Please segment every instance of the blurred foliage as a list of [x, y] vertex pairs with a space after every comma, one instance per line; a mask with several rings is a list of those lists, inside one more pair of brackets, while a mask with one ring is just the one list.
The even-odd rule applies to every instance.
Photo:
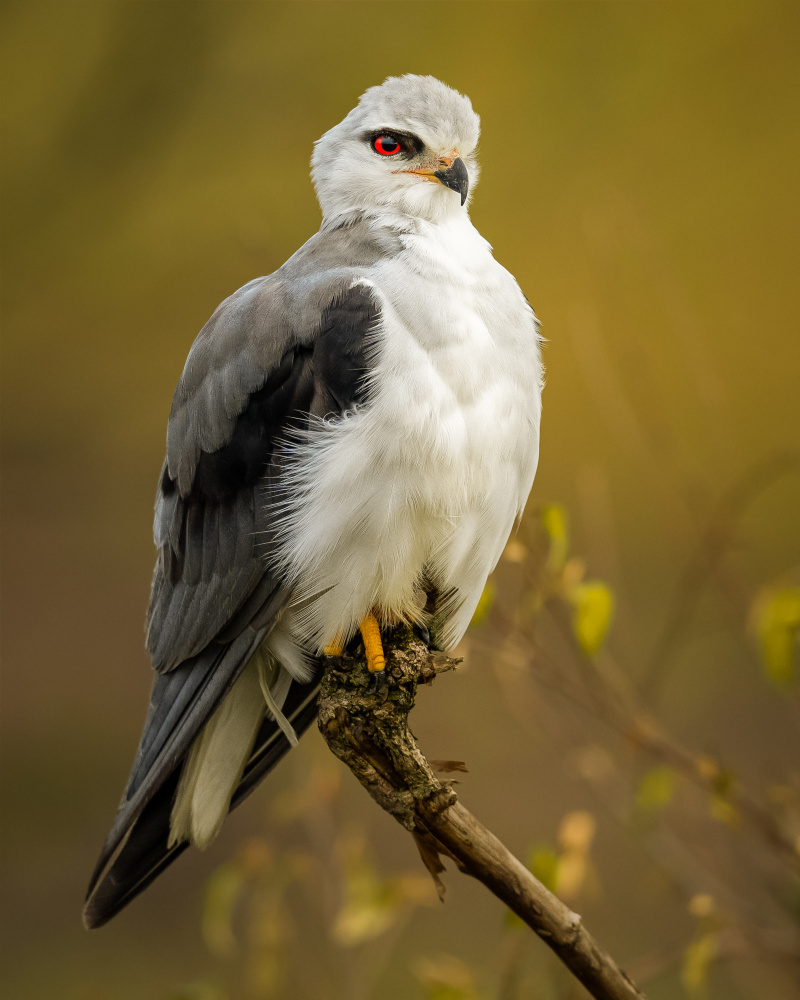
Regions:
[[689, 901], [688, 912], [697, 919], [697, 926], [693, 939], [684, 952], [682, 963], [681, 978], [689, 997], [704, 999], [708, 993], [709, 970], [717, 954], [719, 945], [718, 935], [724, 924], [716, 911], [714, 898], [707, 894], [697, 894]]
[[[171, 394], [193, 337], [221, 299], [252, 278], [278, 267], [320, 223], [307, 169], [313, 141], [348, 111], [363, 90], [393, 72], [431, 72], [467, 93], [482, 117], [481, 178], [471, 216], [534, 304], [543, 324], [547, 370], [541, 461], [531, 503], [488, 588], [483, 620], [463, 642], [464, 669], [421, 693], [413, 722], [425, 752], [470, 763], [458, 789], [475, 813], [554, 884], [572, 870], [573, 907], [655, 1000], [794, 1000], [800, 989], [800, 737], [796, 597], [800, 567], [798, 415], [800, 7], [764, 0], [687, 3], [265, 3], [6, 0], [0, 11], [3, 97], [2, 269], [3, 647], [3, 995], [20, 1000], [243, 1000], [266, 995], [294, 1000], [406, 1000], [444, 989], [499, 1000], [575, 1000], [575, 990], [550, 955], [478, 888], [448, 872], [446, 904], [419, 905], [425, 873], [407, 836], [328, 763], [313, 731], [229, 823], [205, 857], [190, 851], [108, 927], [88, 936], [77, 920], [82, 894], [126, 775], [149, 697], [140, 623], [152, 567], [150, 516]], [[591, 835], [564, 841], [561, 825], [572, 815], [592, 816]]]
[[430, 880], [420, 874], [412, 874], [386, 879], [378, 875], [363, 842], [350, 843], [347, 857], [345, 895], [342, 907], [337, 915], [332, 928], [332, 934], [335, 940], [345, 946], [359, 945], [383, 934], [395, 926], [404, 912], [420, 904], [430, 905], [432, 901]]
[[614, 595], [610, 588], [601, 581], [586, 581], [575, 586], [569, 594], [569, 598], [574, 607], [573, 620], [573, 631], [580, 647], [587, 656], [594, 656], [600, 651], [611, 623], [614, 604]]
[[648, 771], [643, 777], [637, 790], [636, 803], [641, 810], [648, 812], [652, 812], [663, 808], [671, 802], [674, 796], [677, 776], [674, 770], [666, 765], [660, 765]]
[[[560, 823], [557, 835], [558, 846], [554, 848], [545, 844], [536, 845], [530, 849], [527, 861], [530, 870], [540, 882], [566, 902], [572, 903], [583, 896], [587, 890], [596, 896], [599, 891], [599, 881], [590, 859], [590, 850], [596, 831], [596, 818], [588, 811], [580, 810], [566, 814]], [[513, 927], [524, 927], [523, 922], [509, 910], [506, 923]]]
[[414, 971], [416, 977], [423, 988], [425, 1000], [480, 1000], [479, 994], [475, 990], [473, 973], [466, 964], [453, 956], [441, 955], [434, 959], [419, 960], [415, 965]]
[[326, 947], [340, 953], [335, 968], [344, 961], [349, 971], [340, 987], [341, 992], [363, 989], [364, 956], [374, 952], [372, 941], [400, 932], [418, 906], [430, 906], [437, 899], [430, 877], [421, 870], [386, 878], [377, 871], [370, 848], [363, 835], [345, 825], [335, 833], [333, 841], [321, 858], [315, 834], [320, 824], [334, 828], [332, 816], [338, 805], [341, 791], [335, 762], [322, 759], [307, 775], [306, 780], [275, 800], [271, 812], [273, 830], [290, 829], [290, 845], [276, 851], [263, 837], [250, 838], [242, 844], [233, 859], [219, 867], [208, 881], [204, 897], [202, 926], [204, 943], [232, 984], [232, 994], [251, 1000], [265, 1000], [294, 993], [290, 943], [298, 934], [305, 939], [308, 929], [303, 927], [298, 905], [298, 891], [330, 902], [324, 910]]
[[790, 587], [781, 589], [767, 588], [756, 598], [753, 610], [753, 618], [764, 668], [770, 679], [779, 687], [788, 688], [795, 680], [795, 661], [797, 643], [800, 636], [800, 587]]
[[495, 589], [493, 584], [489, 581], [484, 588], [481, 595], [470, 623], [471, 627], [476, 627], [481, 625], [487, 618], [495, 596]]
[[542, 526], [549, 541], [547, 561], [550, 573], [557, 574], [563, 571], [566, 563], [569, 545], [568, 538], [568, 523], [566, 511], [562, 505], [550, 503], [543, 506], [540, 513]]

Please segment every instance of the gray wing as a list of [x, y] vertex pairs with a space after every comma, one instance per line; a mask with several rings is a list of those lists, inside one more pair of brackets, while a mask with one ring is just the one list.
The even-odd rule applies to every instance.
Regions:
[[[303, 257], [293, 275], [285, 269], [246, 285], [220, 306], [194, 343], [174, 397], [167, 434], [167, 454], [157, 490], [154, 535], [158, 551], [148, 616], [148, 646], [157, 672], [143, 734], [120, 809], [91, 881], [84, 916], [87, 927], [103, 924], [155, 878], [185, 847], [167, 848], [169, 816], [181, 765], [197, 734], [232, 686], [288, 598], [288, 589], [270, 565], [270, 539], [277, 515], [272, 499], [281, 480], [282, 451], [280, 442], [289, 429], [305, 426], [310, 415], [338, 414], [367, 401], [365, 383], [371, 346], [369, 335], [380, 317], [369, 287], [353, 283], [354, 271], [327, 273], [324, 281]], [[288, 749], [288, 743], [272, 722], [265, 722], [232, 804], [238, 804]], [[315, 689], [293, 684], [285, 708], [299, 732], [314, 718]]]

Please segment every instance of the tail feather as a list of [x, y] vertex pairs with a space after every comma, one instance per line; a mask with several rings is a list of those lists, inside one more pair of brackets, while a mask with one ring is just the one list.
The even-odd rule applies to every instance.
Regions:
[[170, 821], [169, 848], [185, 840], [204, 851], [218, 835], [253, 749], [265, 715], [275, 722], [291, 746], [297, 746], [298, 736], [282, 710], [293, 681], [292, 676], [270, 652], [266, 639], [252, 657], [225, 699], [218, 707], [194, 742], [183, 766]]
[[[170, 821], [179, 782], [179, 768], [158, 789], [118, 846], [110, 863], [103, 857], [94, 875], [84, 911], [84, 923], [89, 928], [101, 927], [136, 897], [189, 846], [188, 840], [169, 846]], [[265, 716], [262, 722], [252, 751], [230, 804], [231, 811], [242, 803], [292, 747], [275, 721]], [[292, 684], [283, 707], [284, 713], [299, 737], [316, 718], [319, 686], [317, 682], [306, 685]]]
[[229, 810], [231, 799], [238, 785], [254, 744], [265, 710], [265, 704], [260, 690], [257, 655], [249, 662], [227, 696], [218, 707], [194, 742], [183, 767], [171, 816], [168, 848], [185, 840], [204, 851], [216, 837]]

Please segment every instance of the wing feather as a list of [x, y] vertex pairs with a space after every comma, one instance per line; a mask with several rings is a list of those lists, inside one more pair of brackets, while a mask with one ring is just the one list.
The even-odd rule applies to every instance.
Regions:
[[[276, 445], [291, 427], [303, 426], [310, 415], [338, 414], [365, 399], [365, 380], [378, 308], [369, 289], [353, 283], [352, 271], [324, 285], [299, 281], [293, 297], [279, 273], [250, 283], [221, 305], [196, 340], [177, 388], [168, 429], [168, 452], [158, 484], [153, 532], [158, 552], [148, 615], [148, 644], [156, 674], [143, 734], [123, 800], [91, 881], [84, 917], [87, 926], [100, 926], [126, 904], [183, 851], [185, 844], [168, 848], [170, 814], [182, 764], [195, 739], [269, 631], [290, 594], [268, 559], [281, 459]], [[290, 747], [274, 721], [264, 721], [230, 808], [237, 806]], [[315, 717], [316, 687], [292, 682], [284, 709], [299, 734]], [[291, 314], [302, 319], [299, 328], [286, 320]]]

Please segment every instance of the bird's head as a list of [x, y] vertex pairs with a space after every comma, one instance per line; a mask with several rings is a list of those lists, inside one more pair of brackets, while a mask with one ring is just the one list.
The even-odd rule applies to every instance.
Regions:
[[477, 180], [478, 167], [474, 156], [481, 126], [468, 98], [430, 76], [409, 75], [389, 78], [381, 85], [368, 89], [347, 117], [318, 140], [312, 158], [312, 176], [325, 219], [357, 212], [383, 211], [437, 222], [463, 209]]

